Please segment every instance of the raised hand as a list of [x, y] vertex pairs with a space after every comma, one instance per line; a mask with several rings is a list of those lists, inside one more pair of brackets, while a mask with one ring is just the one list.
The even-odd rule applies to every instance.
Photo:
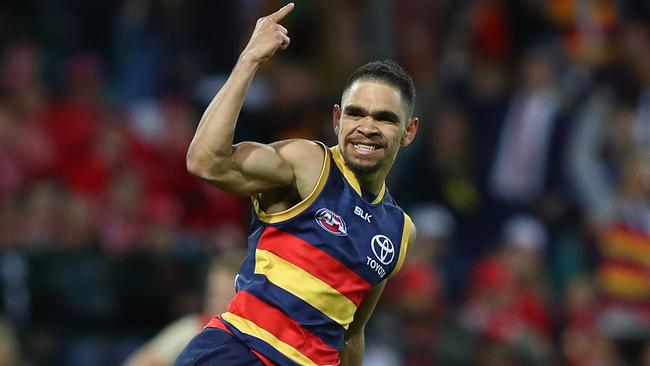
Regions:
[[275, 12], [262, 18], [258, 19], [255, 28], [247, 45], [242, 53], [242, 57], [257, 64], [262, 64], [272, 57], [278, 49], [285, 49], [289, 46], [290, 40], [287, 29], [278, 23], [288, 14], [294, 9], [294, 3], [289, 3]]

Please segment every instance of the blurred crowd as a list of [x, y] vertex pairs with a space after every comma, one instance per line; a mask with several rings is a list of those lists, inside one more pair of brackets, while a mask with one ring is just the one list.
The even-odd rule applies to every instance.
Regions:
[[[639, 0], [298, 0], [295, 11], [284, 21], [292, 40], [290, 48], [264, 66], [254, 81], [240, 117], [236, 139], [268, 142], [297, 136], [334, 144], [330, 111], [349, 72], [371, 59], [394, 58], [412, 74], [418, 94], [415, 110], [422, 123], [416, 143], [403, 149], [387, 184], [390, 192], [415, 221], [419, 235], [399, 276], [390, 283], [366, 332], [367, 366], [488, 365], [650, 366], [650, 2]], [[169, 322], [187, 314], [199, 314], [189, 322], [199, 331], [202, 318], [224, 305], [206, 306], [214, 266], [229, 253], [245, 250], [250, 202], [218, 191], [186, 174], [185, 153], [202, 112], [227, 77], [256, 20], [282, 4], [275, 0], [119, 0], [5, 0], [0, 5], [0, 365], [113, 365], [143, 357], [141, 345]]]

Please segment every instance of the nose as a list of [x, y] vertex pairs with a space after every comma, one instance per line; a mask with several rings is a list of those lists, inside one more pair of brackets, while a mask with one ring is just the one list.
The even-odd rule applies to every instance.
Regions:
[[357, 127], [357, 131], [367, 137], [370, 137], [375, 136], [379, 134], [379, 131], [376, 126], [375, 121], [372, 116], [365, 116], [367, 117], [363, 118], [359, 121], [359, 125]]

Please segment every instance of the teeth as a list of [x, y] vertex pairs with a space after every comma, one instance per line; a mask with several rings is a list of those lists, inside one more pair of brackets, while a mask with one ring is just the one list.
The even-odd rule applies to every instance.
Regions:
[[374, 146], [359, 144], [354, 144], [354, 145], [356, 148], [368, 151], [374, 151], [375, 149], [375, 147]]

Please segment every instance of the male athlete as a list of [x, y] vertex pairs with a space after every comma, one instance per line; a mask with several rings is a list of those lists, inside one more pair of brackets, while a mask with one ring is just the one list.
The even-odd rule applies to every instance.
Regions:
[[224, 191], [252, 198], [255, 211], [247, 256], [241, 266], [236, 282], [236, 294], [225, 313], [212, 319], [204, 331], [192, 340], [177, 360], [178, 365], [361, 365], [364, 349], [364, 327], [372, 312], [389, 276], [397, 272], [403, 261], [408, 244], [414, 242], [415, 232], [413, 224], [386, 191], [384, 181], [401, 146], [411, 143], [416, 134], [419, 119], [412, 117], [414, 94], [412, 79], [397, 65], [391, 61], [373, 62], [355, 71], [344, 88], [341, 104], [333, 106], [333, 127], [338, 139], [338, 146], [328, 148], [318, 142], [297, 139], [277, 142], [269, 145], [251, 142], [233, 143], [233, 136], [238, 116], [247, 91], [257, 69], [280, 49], [286, 49], [290, 42], [287, 29], [277, 23], [293, 10], [294, 4], [290, 3], [271, 15], [259, 19], [249, 42], [243, 51], [228, 80], [205, 111], [188, 151], [187, 165], [190, 172]]

